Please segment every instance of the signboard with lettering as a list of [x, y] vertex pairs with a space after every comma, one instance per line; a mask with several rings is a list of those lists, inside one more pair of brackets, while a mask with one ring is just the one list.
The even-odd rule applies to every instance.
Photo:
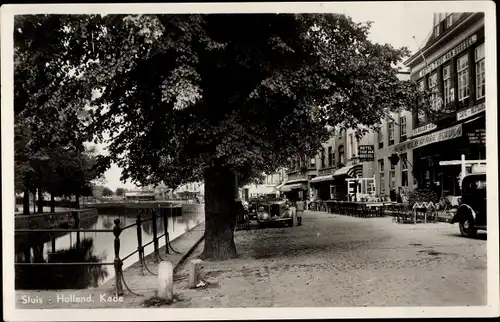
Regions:
[[416, 136], [433, 130], [437, 128], [437, 125], [433, 123], [429, 123], [427, 124], [417, 128], [413, 129], [412, 134], [412, 136]]
[[367, 162], [374, 161], [374, 146], [372, 145], [359, 145], [358, 148], [358, 157], [360, 162]]
[[464, 50], [469, 47], [477, 41], [477, 35], [473, 35], [473, 36], [469, 38], [448, 52], [444, 55], [440, 57], [424, 68], [419, 72], [419, 76], [420, 78], [429, 73], [452, 58], [460, 53]]
[[322, 169], [318, 171], [318, 175], [321, 176], [333, 174], [336, 170], [338, 168], [334, 167], [332, 167], [328, 168]]
[[477, 129], [473, 132], [469, 133], [467, 133], [470, 145], [471, 144], [485, 144], [486, 142], [486, 134], [485, 129]]
[[485, 103], [480, 103], [482, 104], [479, 104], [470, 108], [463, 110], [457, 113], [457, 121], [459, 121], [470, 117], [474, 115], [478, 114], [484, 110], [485, 110]]
[[434, 143], [452, 139], [457, 138], [462, 136], [462, 124], [458, 124], [458, 125], [420, 137], [404, 142], [394, 146], [392, 153], [403, 153], [408, 150], [414, 149]]

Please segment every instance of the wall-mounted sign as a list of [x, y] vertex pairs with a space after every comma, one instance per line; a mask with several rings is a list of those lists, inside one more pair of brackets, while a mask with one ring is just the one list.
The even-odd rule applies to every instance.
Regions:
[[429, 73], [436, 68], [449, 60], [453, 57], [457, 55], [465, 49], [469, 47], [477, 41], [477, 35], [473, 35], [473, 36], [469, 38], [448, 52], [434, 61], [426, 67], [422, 69], [419, 73], [419, 78], [420, 78]]
[[468, 118], [481, 112], [484, 110], [485, 110], [485, 103], [480, 103], [482, 104], [479, 104], [470, 108], [463, 110], [457, 113], [457, 121], [459, 121]]
[[437, 125], [433, 123], [429, 123], [425, 125], [414, 129], [413, 128], [412, 135], [412, 136], [416, 136], [433, 130], [437, 128]]
[[459, 124], [452, 127], [439, 131], [429, 134], [404, 142], [394, 146], [392, 153], [403, 153], [407, 151], [434, 143], [452, 139], [462, 136], [462, 124]]
[[318, 171], [319, 176], [328, 175], [333, 174], [336, 170], [338, 168], [334, 167], [332, 167], [328, 168], [322, 169]]
[[358, 148], [358, 158], [360, 162], [367, 162], [374, 161], [374, 146], [372, 145], [359, 145]]
[[467, 133], [470, 145], [471, 144], [486, 144], [486, 134], [485, 129], [477, 129], [473, 132], [469, 133]]

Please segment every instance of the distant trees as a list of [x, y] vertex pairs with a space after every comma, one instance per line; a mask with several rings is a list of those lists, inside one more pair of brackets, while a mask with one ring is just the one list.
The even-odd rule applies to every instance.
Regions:
[[112, 190], [107, 187], [105, 187], [102, 192], [102, 196], [107, 197], [113, 196], [113, 194], [114, 194]]
[[[76, 196], [77, 206], [81, 195], [91, 195], [91, 182], [103, 173], [107, 165], [102, 157], [97, 155], [92, 149], [87, 149], [84, 144], [91, 138], [91, 133], [87, 130], [88, 116], [84, 108], [87, 101], [75, 86], [67, 86], [75, 81], [68, 69], [55, 64], [52, 60], [54, 53], [66, 51], [64, 43], [56, 38], [61, 36], [61, 22], [58, 18], [45, 15], [25, 16], [15, 20], [14, 51], [14, 101], [15, 191], [23, 194], [23, 214], [29, 214], [30, 194], [38, 193], [38, 212], [43, 212], [43, 192], [50, 193], [52, 212], [55, 207], [54, 197], [59, 196]], [[49, 28], [52, 32], [44, 32], [45, 27]]]
[[117, 188], [115, 192], [115, 195], [119, 197], [125, 196], [124, 195], [126, 191], [127, 193], [127, 189], [123, 188]]

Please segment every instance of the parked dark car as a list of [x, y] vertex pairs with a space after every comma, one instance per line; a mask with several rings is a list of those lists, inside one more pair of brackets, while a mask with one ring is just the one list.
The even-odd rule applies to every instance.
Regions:
[[486, 173], [477, 173], [464, 176], [462, 183], [462, 194], [459, 206], [455, 214], [450, 222], [453, 224], [458, 222], [460, 231], [463, 236], [470, 237], [476, 236], [478, 230], [486, 230], [487, 220], [486, 182]]
[[293, 227], [293, 217], [291, 209], [287, 205], [284, 201], [275, 201], [277, 202], [259, 203], [257, 210], [257, 220], [260, 227], [267, 227], [279, 225], [283, 226]]

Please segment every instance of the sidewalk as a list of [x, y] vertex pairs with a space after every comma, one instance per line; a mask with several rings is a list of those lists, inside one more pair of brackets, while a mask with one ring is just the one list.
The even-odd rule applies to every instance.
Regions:
[[[486, 300], [486, 242], [482, 239], [468, 239], [460, 237], [456, 226], [445, 223], [433, 223], [410, 225], [393, 223], [391, 218], [359, 218], [309, 211], [305, 211], [303, 226], [237, 231], [234, 236], [239, 258], [218, 262], [203, 261], [201, 275], [208, 285], [197, 289], [188, 289], [189, 265], [182, 265], [177, 275], [174, 291], [181, 300], [168, 306], [174, 308], [292, 307], [407, 306], [445, 306], [484, 305]], [[186, 262], [199, 256], [204, 248], [202, 242]], [[463, 281], [471, 274], [477, 277], [476, 282], [465, 285], [456, 281]]]
[[[153, 296], [157, 286], [157, 264], [154, 258], [154, 254], [149, 254], [145, 259], [147, 266], [156, 275], [152, 275], [146, 271], [146, 275], [142, 276], [139, 261], [124, 270], [124, 279], [129, 288], [135, 293], [140, 294], [144, 296], [137, 296], [130, 294], [124, 284], [124, 292], [123, 301], [108, 301], [108, 297], [113, 297], [114, 293], [114, 278], [107, 282], [99, 288], [95, 289], [79, 290], [49, 290], [45, 291], [27, 290], [16, 290], [16, 303], [18, 309], [63, 309], [73, 308], [77, 309], [96, 308], [118, 308], [141, 307], [144, 300]], [[159, 250], [160, 256], [163, 260], [167, 260], [171, 262], [175, 269], [179, 264], [202, 239], [204, 235], [205, 225], [205, 221], [199, 225], [170, 242], [172, 247], [181, 254], [176, 254], [171, 251], [169, 255], [165, 254], [165, 246]], [[75, 299], [81, 297], [93, 299], [90, 303], [77, 303]], [[65, 299], [72, 297], [69, 303], [59, 299], [64, 295]], [[101, 295], [106, 300], [102, 300]], [[30, 301], [39, 303], [29, 303]]]

